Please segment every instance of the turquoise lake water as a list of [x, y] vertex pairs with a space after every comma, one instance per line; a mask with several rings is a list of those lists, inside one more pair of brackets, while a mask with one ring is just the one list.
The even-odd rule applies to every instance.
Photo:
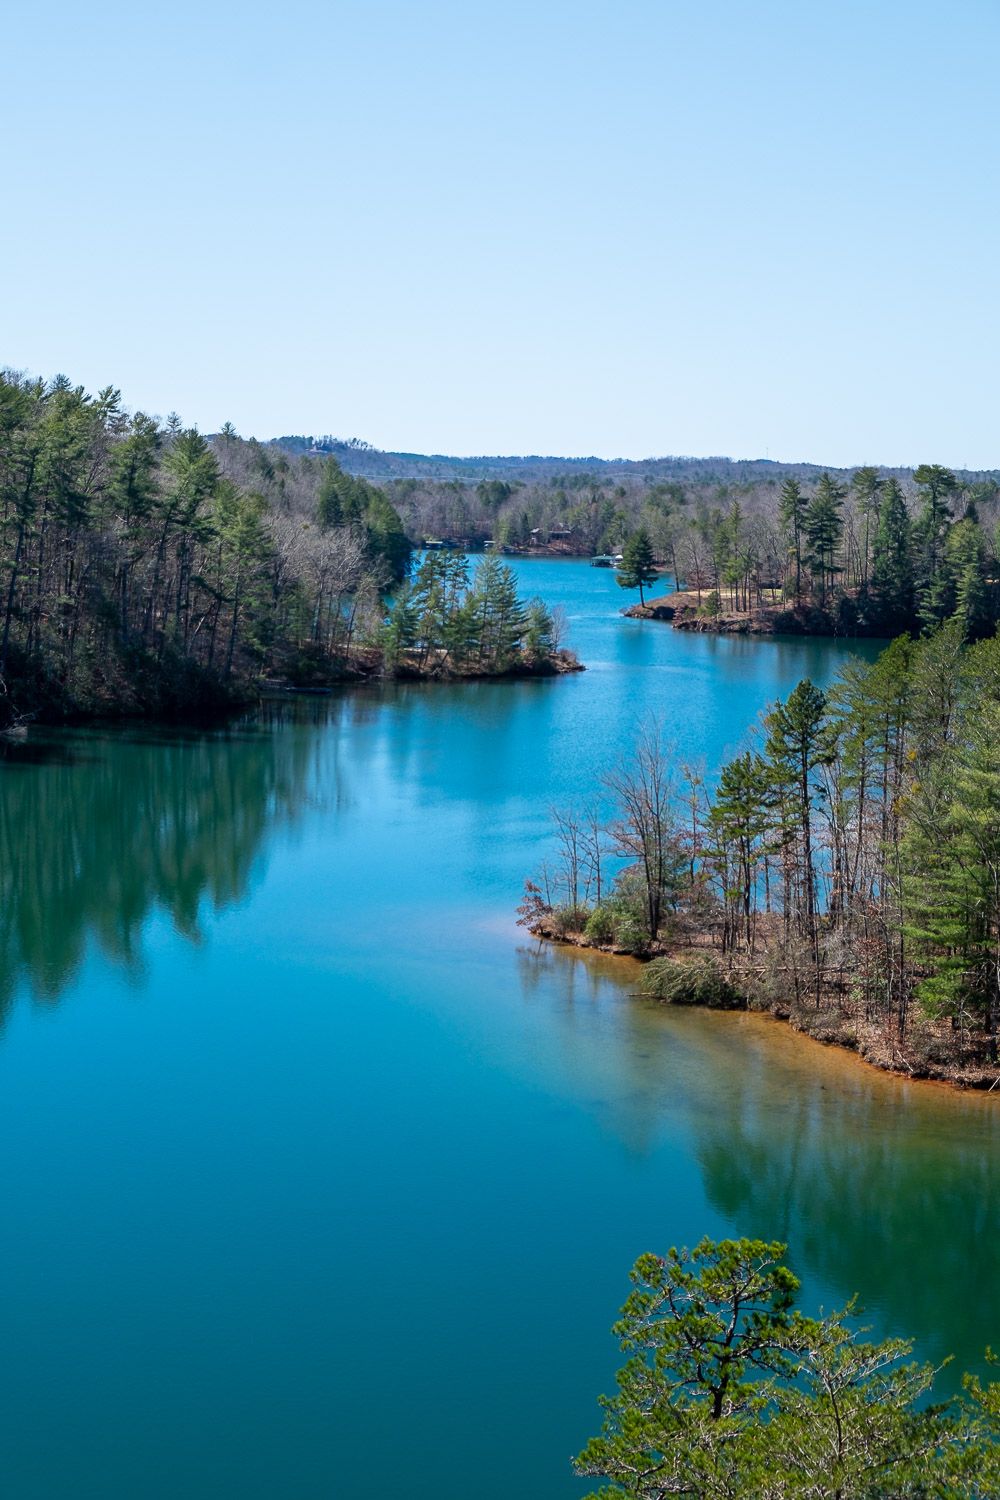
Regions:
[[0, 1346], [4, 1350], [0, 1430], [2, 1492], [14, 1500], [408, 1496], [408, 1500], [567, 1500], [584, 1492], [567, 1463], [599, 1423], [596, 1395], [611, 1385], [618, 1353], [608, 1333], [636, 1254], [713, 1234], [787, 1238], [810, 1311], [859, 1293], [877, 1332], [914, 1335], [923, 1354], [971, 1367], [999, 1332], [996, 1102], [889, 1079], [759, 1018], [669, 1012], [635, 1000], [631, 964], [539, 947], [513, 924], [523, 880], [551, 850], [548, 806], [588, 800], [647, 716], [709, 773], [739, 747], [759, 710], [805, 675], [827, 683], [851, 645], [688, 635], [618, 615], [624, 601], [612, 575], [577, 562], [521, 562], [525, 589], [563, 606], [587, 673], [552, 681], [363, 689], [262, 713], [225, 731], [35, 732], [0, 758], [0, 1181]]

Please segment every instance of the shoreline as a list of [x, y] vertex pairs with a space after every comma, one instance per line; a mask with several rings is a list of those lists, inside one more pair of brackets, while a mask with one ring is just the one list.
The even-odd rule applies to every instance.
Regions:
[[[706, 613], [703, 606], [712, 590], [704, 587], [700, 595], [694, 590], [675, 588], [671, 593], [649, 596], [644, 602], [627, 605], [619, 612], [626, 618], [667, 623], [677, 630], [696, 633], [765, 636], [797, 636], [831, 640], [866, 639], [890, 641], [910, 628], [901, 623], [895, 629], [849, 616], [857, 607], [854, 591], [842, 596], [842, 606], [846, 605], [847, 617], [835, 617], [832, 613], [813, 604], [791, 603], [782, 599], [745, 609], [721, 607], [715, 615]], [[591, 554], [572, 550], [563, 543], [505, 548], [502, 554], [518, 561], [540, 561], [591, 562]], [[664, 564], [658, 564], [664, 573], [670, 576]]]
[[[842, 1006], [804, 1007], [797, 1009], [787, 1004], [755, 1005], [747, 994], [740, 1003], [671, 1002], [634, 988], [631, 995], [654, 1006], [709, 1011], [741, 1016], [754, 1015], [785, 1026], [790, 1033], [831, 1049], [881, 1073], [909, 1082], [934, 1085], [954, 1093], [984, 1096], [996, 1090], [1000, 1099], [1000, 1064], [937, 1064], [916, 1058], [888, 1031], [861, 1019]], [[527, 928], [538, 941], [573, 950], [581, 956], [593, 955], [644, 966], [653, 958], [679, 958], [704, 957], [712, 950], [691, 945], [658, 951], [645, 958], [610, 946], [587, 942], [581, 933], [561, 933], [543, 920]], [[746, 980], [746, 969], [730, 961], [725, 974], [737, 994]], [[950, 1027], [927, 1022], [920, 1035], [926, 1038], [950, 1035]]]
[[222, 683], [200, 683], [205, 691], [185, 699], [172, 698], [170, 694], [144, 702], [112, 701], [87, 705], [69, 703], [55, 707], [50, 703], [18, 710], [6, 694], [0, 705], [6, 701], [14, 712], [9, 722], [0, 721], [0, 743], [22, 737], [32, 727], [48, 729], [100, 725], [132, 725], [171, 722], [196, 726], [222, 722], [247, 711], [265, 699], [330, 696], [341, 688], [396, 682], [448, 683], [546, 680], [587, 670], [571, 651], [561, 649], [539, 662], [517, 662], [500, 671], [449, 668], [438, 662], [423, 664], [400, 662], [393, 671], [385, 671], [380, 663], [360, 659], [307, 683], [278, 678], [263, 678], [226, 689]]
[[704, 602], [710, 592], [703, 589], [701, 600], [693, 590], [676, 590], [672, 593], [653, 597], [625, 608], [621, 613], [627, 618], [658, 621], [669, 624], [676, 630], [701, 633], [765, 636], [775, 635], [838, 639], [863, 639], [890, 640], [893, 634], [857, 619], [852, 621], [834, 618], [829, 612], [810, 605], [773, 602], [744, 610], [720, 607], [716, 614], [705, 613]]

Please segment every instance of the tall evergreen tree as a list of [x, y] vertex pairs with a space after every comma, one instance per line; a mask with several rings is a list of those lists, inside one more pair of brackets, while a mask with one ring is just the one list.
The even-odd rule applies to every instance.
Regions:
[[416, 644], [419, 632], [419, 613], [413, 585], [405, 582], [396, 592], [391, 602], [390, 611], [384, 626], [382, 637], [385, 668], [390, 674], [395, 672], [404, 654]]
[[823, 473], [807, 510], [805, 522], [809, 564], [813, 579], [817, 582], [820, 604], [825, 605], [828, 588], [839, 569], [836, 561], [843, 533], [842, 509], [845, 492], [843, 487], [835, 482], [829, 474]]
[[923, 464], [913, 472], [921, 500], [921, 508], [913, 528], [916, 566], [915, 586], [918, 615], [926, 630], [932, 629], [949, 615], [953, 601], [949, 595], [946, 562], [946, 540], [952, 513], [947, 502], [957, 488], [957, 480], [953, 472], [939, 465]]
[[817, 791], [813, 775], [819, 767], [829, 763], [833, 753], [832, 734], [826, 720], [826, 695], [808, 679], [803, 679], [784, 703], [778, 702], [764, 720], [767, 733], [765, 753], [778, 789], [785, 787], [790, 794], [788, 818], [799, 854], [799, 868], [794, 873], [799, 895], [800, 924], [815, 948], [818, 940], [817, 914], [818, 910], [813, 842], [813, 806]]
[[954, 525], [948, 534], [946, 546], [946, 570], [953, 595], [953, 608], [966, 640], [973, 640], [985, 633], [989, 620], [988, 594], [984, 571], [984, 549], [982, 532], [974, 520], [966, 518]]
[[318, 522], [323, 527], [328, 529], [342, 524], [345, 518], [344, 503], [344, 482], [346, 478], [338, 462], [333, 458], [329, 458], [324, 465], [323, 474], [318, 493], [316, 512]]
[[[217, 486], [213, 508], [213, 525], [218, 541], [218, 581], [220, 606], [225, 610], [224, 676], [232, 676], [237, 644], [242, 636], [245, 645], [261, 657], [266, 644], [265, 569], [270, 553], [270, 540], [267, 532], [265, 507], [261, 495], [244, 493], [227, 480]], [[215, 611], [210, 633], [209, 666], [215, 666], [215, 637], [220, 611]]]
[[381, 491], [371, 487], [363, 513], [363, 518], [369, 550], [373, 556], [382, 560], [385, 565], [390, 583], [397, 583], [403, 580], [409, 572], [412, 554], [412, 548], [404, 529], [399, 514]]
[[868, 588], [871, 541], [873, 522], [878, 515], [880, 494], [885, 482], [880, 476], [878, 469], [873, 466], [863, 466], [854, 473], [851, 482], [851, 489], [862, 520], [861, 552], [859, 585], [863, 595]]
[[932, 763], [928, 763], [911, 799], [909, 825], [905, 843], [907, 931], [931, 970], [919, 988], [933, 1013], [951, 1015], [964, 1027], [969, 1013], [986, 1028], [994, 1060], [1000, 1011], [1000, 772], [995, 749], [1000, 739], [1000, 639], [981, 643], [969, 655], [964, 669], [964, 710]]
[[511, 568], [494, 556], [485, 556], [478, 565], [473, 581], [470, 598], [476, 653], [479, 665], [491, 671], [502, 671], [509, 667], [520, 647], [526, 629], [526, 610], [518, 595], [516, 579]]
[[552, 615], [542, 599], [535, 597], [527, 602], [523, 648], [525, 657], [531, 662], [540, 662], [547, 658], [556, 648], [556, 626]]
[[901, 488], [896, 478], [889, 478], [883, 485], [879, 501], [878, 519], [873, 552], [872, 586], [878, 619], [891, 628], [904, 628], [913, 617], [913, 569], [910, 520]]
[[794, 561], [795, 571], [795, 582], [794, 595], [796, 604], [801, 600], [801, 581], [803, 549], [808, 503], [797, 480], [790, 477], [783, 482], [779, 498], [779, 522]]
[[732, 947], [739, 938], [749, 952], [753, 953], [756, 928], [756, 888], [762, 863], [766, 857], [772, 824], [772, 786], [768, 765], [759, 754], [745, 752], [723, 767], [710, 815], [711, 855], [720, 874], [726, 913], [723, 947]]
[[644, 603], [644, 587], [653, 583], [658, 576], [652, 546], [646, 529], [640, 528], [629, 537], [623, 549], [623, 560], [617, 571], [617, 580], [620, 586], [627, 589], [638, 588], [640, 593], [640, 603]]
[[986, 1420], [979, 1423], [963, 1411], [926, 1403], [936, 1370], [910, 1361], [912, 1345], [900, 1340], [868, 1344], [848, 1324], [852, 1307], [812, 1320], [794, 1308], [800, 1282], [780, 1261], [785, 1248], [780, 1242], [704, 1240], [692, 1250], [642, 1255], [631, 1272], [632, 1289], [614, 1329], [626, 1358], [613, 1396], [602, 1398], [603, 1428], [575, 1460], [576, 1473], [610, 1481], [587, 1500], [793, 1500], [896, 1500], [995, 1493], [981, 1487], [977, 1477], [997, 1469], [990, 1441], [1000, 1417], [1000, 1389], [971, 1387]]

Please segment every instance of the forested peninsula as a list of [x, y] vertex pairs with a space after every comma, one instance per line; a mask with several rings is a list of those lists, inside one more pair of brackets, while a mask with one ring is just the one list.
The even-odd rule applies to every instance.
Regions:
[[[525, 457], [464, 459], [381, 452], [361, 442], [283, 437], [274, 446], [297, 455], [331, 453], [350, 472], [380, 479], [411, 538], [446, 537], [519, 555], [594, 556], [607, 563], [638, 548], [641, 577], [632, 566], [620, 576], [625, 588], [640, 588], [640, 603], [627, 612], [665, 620], [682, 629], [755, 633], [881, 636], [924, 630], [958, 613], [971, 636], [988, 634], [1000, 617], [1000, 570], [997, 531], [1000, 520], [1000, 477], [996, 471], [955, 471], [930, 462], [911, 469], [866, 465], [846, 470], [760, 460], [661, 458], [638, 461]], [[677, 591], [646, 600], [641, 593], [667, 572]]]
[[540, 600], [521, 600], [511, 570], [497, 557], [485, 557], [473, 573], [464, 555], [427, 555], [413, 572], [413, 545], [393, 504], [377, 486], [345, 472], [333, 455], [293, 459], [279, 449], [243, 440], [228, 425], [210, 440], [172, 415], [166, 422], [124, 409], [119, 391], [108, 387], [94, 397], [62, 376], [46, 383], [8, 371], [0, 375], [0, 729], [30, 717], [49, 722], [98, 715], [194, 713], [247, 701], [264, 686], [313, 689], [381, 674], [425, 677], [535, 675], [573, 669], [576, 661], [559, 647], [559, 625]]
[[[679, 558], [676, 546], [670, 547], [678, 586], [674, 593], [645, 601], [642, 590], [658, 579], [656, 552], [648, 532], [642, 527], [627, 540], [619, 580], [625, 588], [640, 588], [640, 603], [626, 612], [637, 617], [667, 619], [678, 628], [752, 633], [888, 636], [900, 631], [926, 631], [954, 617], [970, 639], [987, 634], [1000, 618], [1000, 572], [992, 480], [964, 483], [948, 468], [924, 464], [913, 471], [909, 499], [898, 478], [867, 466], [854, 472], [848, 485], [823, 472], [810, 494], [794, 476], [785, 479], [777, 496], [773, 529], [746, 514], [737, 498], [725, 513], [694, 520]], [[980, 502], [992, 517], [985, 525], [980, 516]]]
[[1000, 988], [1000, 637], [964, 645], [960, 621], [951, 620], [923, 639], [898, 638], [873, 662], [850, 660], [827, 693], [806, 680], [765, 715], [747, 749], [724, 766], [711, 789], [699, 768], [681, 765], [654, 729], [644, 732], [633, 759], [608, 771], [600, 803], [555, 812], [557, 861], [528, 882], [519, 920], [536, 934], [651, 960], [642, 971], [640, 992], [662, 1001], [769, 1011], [821, 1040], [846, 1045], [885, 1069], [985, 1088], [997, 1082]]

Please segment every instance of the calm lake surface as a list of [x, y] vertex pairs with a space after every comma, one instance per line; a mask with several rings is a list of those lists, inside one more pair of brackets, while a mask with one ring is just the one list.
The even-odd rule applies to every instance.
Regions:
[[608, 1333], [636, 1254], [711, 1234], [787, 1238], [810, 1311], [859, 1293], [876, 1332], [915, 1335], [921, 1353], [971, 1367], [999, 1332], [998, 1103], [886, 1078], [763, 1019], [662, 1011], [631, 998], [634, 965], [538, 947], [512, 921], [523, 881], [550, 851], [547, 807], [586, 800], [648, 714], [712, 773], [765, 705], [806, 674], [825, 684], [851, 648], [843, 644], [701, 637], [619, 617], [624, 598], [611, 575], [579, 563], [519, 563], [526, 590], [565, 606], [586, 673], [554, 681], [367, 689], [263, 712], [247, 724], [208, 734], [169, 731], [36, 733], [0, 759], [0, 1183], [1, 1488], [13, 1500], [408, 1496], [410, 1500], [557, 1500], [583, 1493], [567, 1461], [598, 1425], [597, 1394], [611, 1385], [618, 1352]]

